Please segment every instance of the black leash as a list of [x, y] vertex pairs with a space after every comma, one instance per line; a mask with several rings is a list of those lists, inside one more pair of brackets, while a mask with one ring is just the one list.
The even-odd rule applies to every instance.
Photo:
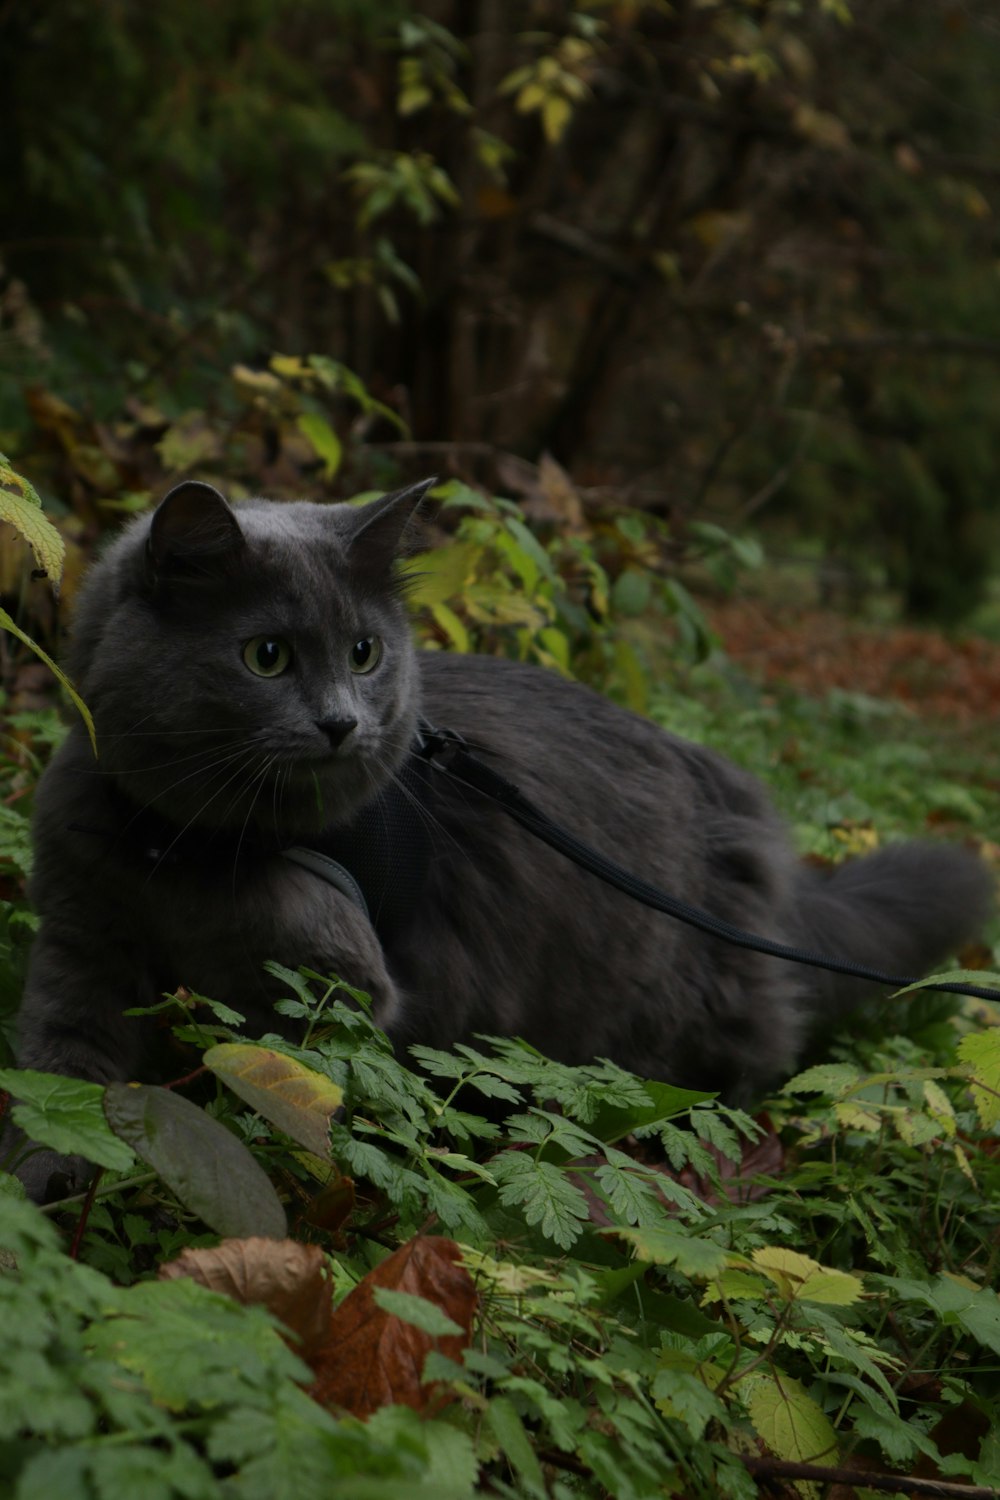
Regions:
[[[897, 990], [919, 983], [915, 977], [892, 975], [867, 966], [800, 949], [751, 934], [688, 903], [671, 896], [639, 878], [596, 851], [546, 815], [521, 793], [518, 787], [473, 755], [463, 737], [450, 729], [437, 729], [422, 720], [415, 753], [443, 774], [489, 799], [536, 837], [594, 875], [636, 901], [734, 945], [793, 962], [827, 970]], [[947, 981], [924, 984], [922, 988], [1000, 1002], [1000, 989]]]

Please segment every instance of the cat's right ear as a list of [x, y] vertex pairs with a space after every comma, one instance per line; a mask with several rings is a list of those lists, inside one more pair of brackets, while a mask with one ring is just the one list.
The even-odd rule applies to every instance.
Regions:
[[234, 512], [219, 491], [205, 482], [189, 480], [174, 487], [161, 502], [154, 513], [146, 546], [145, 562], [147, 582], [153, 588], [173, 578], [193, 579], [215, 576], [241, 554], [246, 544]]

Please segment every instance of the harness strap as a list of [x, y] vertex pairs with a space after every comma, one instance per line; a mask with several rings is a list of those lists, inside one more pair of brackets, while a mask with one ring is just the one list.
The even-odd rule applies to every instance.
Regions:
[[[826, 970], [898, 990], [920, 983], [916, 977], [887, 974], [873, 967], [798, 948], [754, 935], [664, 892], [627, 871], [579, 839], [537, 807], [515, 785], [471, 753], [465, 740], [453, 730], [437, 729], [423, 721], [420, 726], [421, 738], [415, 753], [451, 779], [486, 797], [533, 835], [592, 874], [642, 904], [732, 944], [784, 960]], [[945, 981], [926, 984], [923, 988], [1000, 1002], [1000, 989]]]
[[366, 918], [371, 919], [367, 902], [358, 882], [346, 867], [331, 857], [317, 850], [301, 846], [294, 846], [280, 851], [283, 857], [316, 875], [340, 891], [358, 906]]

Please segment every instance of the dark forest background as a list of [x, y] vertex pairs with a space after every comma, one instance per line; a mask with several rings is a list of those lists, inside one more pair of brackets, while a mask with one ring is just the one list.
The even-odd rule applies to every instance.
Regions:
[[997, 367], [1000, 354], [1000, 21], [991, 0], [675, 0], [439, 0], [200, 0], [5, 0], [0, 16], [0, 444], [36, 483], [71, 544], [81, 545], [187, 472], [266, 494], [350, 494], [437, 469], [556, 510], [567, 482], [585, 507], [629, 504], [668, 519], [679, 545], [690, 522], [764, 528], [779, 547], [808, 540], [822, 590], [887, 585], [909, 616], [973, 620], [987, 597], [996, 547]]

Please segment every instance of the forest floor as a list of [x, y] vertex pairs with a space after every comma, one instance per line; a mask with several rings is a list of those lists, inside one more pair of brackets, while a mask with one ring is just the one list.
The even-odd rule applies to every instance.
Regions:
[[972, 635], [950, 635], [928, 627], [874, 625], [856, 622], [838, 611], [802, 605], [789, 606], [750, 598], [736, 598], [711, 604], [706, 612], [730, 659], [758, 684], [781, 686], [816, 696], [837, 689], [898, 703], [925, 718], [951, 725], [968, 725], [1000, 717], [1000, 644]]

